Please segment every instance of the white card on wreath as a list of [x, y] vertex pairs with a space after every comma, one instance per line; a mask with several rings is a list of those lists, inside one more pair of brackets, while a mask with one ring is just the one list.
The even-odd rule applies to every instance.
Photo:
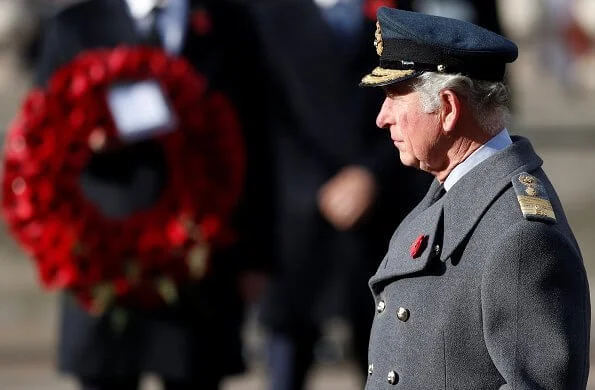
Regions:
[[107, 101], [119, 136], [124, 142], [136, 142], [148, 139], [158, 135], [174, 131], [176, 127], [176, 119], [159, 84], [153, 80], [146, 80], [133, 83], [113, 85], [108, 91]]

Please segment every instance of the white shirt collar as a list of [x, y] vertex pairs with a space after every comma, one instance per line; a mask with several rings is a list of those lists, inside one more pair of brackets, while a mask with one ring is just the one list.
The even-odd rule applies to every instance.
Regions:
[[494, 154], [512, 144], [512, 141], [508, 132], [507, 129], [504, 129], [475, 151], [462, 162], [453, 169], [445, 180], [444, 185], [445, 190], [447, 191], [466, 174], [482, 162]]
[[156, 7], [161, 6], [166, 6], [166, 1], [158, 0], [125, 0], [128, 6], [131, 14], [135, 19], [143, 19], [149, 16], [150, 12]]

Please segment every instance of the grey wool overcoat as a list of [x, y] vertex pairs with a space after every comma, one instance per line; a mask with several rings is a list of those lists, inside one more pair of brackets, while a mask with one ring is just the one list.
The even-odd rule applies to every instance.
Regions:
[[571, 230], [555, 190], [541, 167], [543, 161], [535, 154], [529, 140], [513, 136], [513, 144], [490, 157], [464, 176], [441, 199], [431, 202], [438, 183], [434, 182], [426, 196], [397, 229], [393, 236], [386, 256], [370, 282], [377, 310], [370, 338], [369, 367], [366, 390], [393, 389], [415, 389], [572, 390], [585, 389], [589, 368], [590, 303], [587, 278], [579, 248]]

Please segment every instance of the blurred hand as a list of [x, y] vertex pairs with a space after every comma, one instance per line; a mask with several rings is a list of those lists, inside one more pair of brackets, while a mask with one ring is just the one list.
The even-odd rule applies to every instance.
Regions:
[[318, 196], [318, 204], [322, 215], [338, 230], [343, 231], [349, 229], [361, 219], [371, 205], [374, 199], [376, 191], [376, 185], [374, 177], [369, 171], [362, 167], [356, 166], [350, 166], [343, 169], [320, 188]]
[[268, 282], [268, 274], [264, 272], [260, 271], [250, 271], [242, 273], [239, 277], [239, 289], [243, 299], [245, 303], [250, 304], [258, 303], [263, 294]]

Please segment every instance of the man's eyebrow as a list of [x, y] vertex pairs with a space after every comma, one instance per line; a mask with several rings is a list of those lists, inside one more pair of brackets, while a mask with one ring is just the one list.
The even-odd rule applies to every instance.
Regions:
[[397, 84], [393, 84], [381, 87], [387, 96], [401, 95], [406, 93], [411, 90], [411, 86], [405, 83], [399, 83]]

